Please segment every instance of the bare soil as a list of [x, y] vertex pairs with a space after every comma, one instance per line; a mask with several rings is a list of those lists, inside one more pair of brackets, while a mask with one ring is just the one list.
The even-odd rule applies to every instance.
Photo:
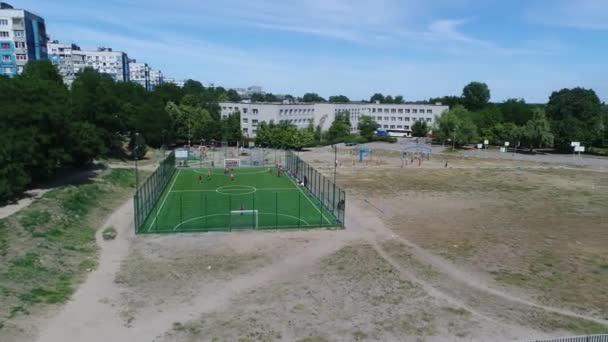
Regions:
[[[133, 236], [131, 202], [124, 203], [106, 222], [119, 232], [115, 241], [97, 241], [101, 248], [99, 265], [59, 314], [31, 329], [40, 341], [478, 341], [525, 341], [548, 336], [608, 332], [608, 296], [604, 284], [608, 283], [608, 173], [590, 166], [572, 170], [557, 164], [447, 157], [402, 167], [398, 152], [379, 152], [377, 161], [353, 165], [349, 153], [339, 155], [338, 181], [348, 192], [346, 230], [219, 233], [148, 236]], [[326, 148], [301, 155], [329, 175], [333, 170], [333, 154]]]

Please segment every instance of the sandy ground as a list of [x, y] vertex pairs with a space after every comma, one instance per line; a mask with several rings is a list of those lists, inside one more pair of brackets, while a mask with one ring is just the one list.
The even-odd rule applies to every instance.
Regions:
[[[133, 236], [132, 201], [126, 202], [110, 216], [104, 226], [115, 226], [119, 237], [113, 241], [98, 240], [101, 249], [99, 264], [69, 302], [54, 316], [41, 322], [33, 340], [49, 342], [70, 341], [360, 341], [511, 341], [574, 334], [568, 322], [581, 321], [608, 325], [601, 306], [585, 311], [552, 299], [539, 297], [533, 288], [504, 285], [492, 272], [524, 263], [530, 255], [520, 254], [510, 243], [533, 237], [545, 244], [546, 236], [520, 235], [514, 225], [501, 236], [491, 230], [492, 211], [508, 202], [499, 195], [511, 191], [532, 191], [534, 187], [522, 189], [487, 181], [478, 187], [497, 187], [492, 196], [476, 197], [482, 190], [469, 190], [467, 179], [474, 178], [478, 167], [505, 169], [530, 168], [537, 172], [553, 172], [555, 167], [542, 164], [504, 164], [499, 161], [450, 160], [450, 167], [468, 172], [455, 178], [456, 185], [444, 185], [433, 192], [424, 190], [424, 170], [443, 169], [443, 159], [422, 163], [419, 176], [386, 174], [387, 179], [416, 178], [417, 191], [401, 192], [399, 186], [389, 185], [395, 191], [387, 194], [384, 186], [375, 191], [377, 170], [400, 171], [400, 160], [389, 153], [379, 163], [365, 167], [343, 167], [339, 170], [342, 183], [348, 183], [346, 230], [327, 230], [188, 234], [147, 236]], [[581, 180], [524, 173], [521, 177], [560, 188], [597, 186], [598, 192], [608, 186], [603, 174], [592, 174]], [[329, 170], [333, 157], [329, 150], [323, 149], [304, 156], [323, 170]], [[602, 243], [605, 234], [595, 239], [578, 239], [596, 255], [603, 257]], [[475, 224], [478, 216], [488, 233], [470, 231]], [[605, 220], [589, 224], [601, 234]], [[552, 247], [571, 251], [566, 246], [553, 241]], [[586, 213], [591, 218], [604, 218], [603, 213]], [[340, 156], [341, 164], [349, 164], [349, 155]], [[491, 243], [497, 237], [508, 240]], [[588, 288], [592, 295], [598, 288]]]

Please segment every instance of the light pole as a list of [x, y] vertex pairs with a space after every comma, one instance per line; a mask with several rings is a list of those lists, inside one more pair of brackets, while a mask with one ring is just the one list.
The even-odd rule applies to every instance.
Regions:
[[135, 166], [135, 174], [136, 188], [136, 192], [139, 188], [138, 169], [138, 162], [137, 164], [138, 156], [138, 150], [139, 146], [138, 145], [138, 139], [139, 135], [138, 131], [135, 135], [134, 147], [133, 150]]
[[337, 145], [334, 145], [334, 165], [333, 184], [333, 209], [335, 209], [335, 205], [336, 187], [336, 177], [338, 160], [337, 159]]

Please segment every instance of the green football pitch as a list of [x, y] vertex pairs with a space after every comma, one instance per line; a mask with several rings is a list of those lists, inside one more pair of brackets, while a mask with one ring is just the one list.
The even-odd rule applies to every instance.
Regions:
[[[322, 205], [319, 200], [306, 189], [284, 174], [279, 177], [275, 168], [242, 168], [233, 170], [234, 180], [221, 169], [177, 169], [140, 231], [149, 233], [203, 231], [221, 231], [241, 229], [265, 229], [331, 227], [339, 226], [339, 223], [333, 214]], [[323, 194], [326, 200], [332, 200], [333, 193]]]

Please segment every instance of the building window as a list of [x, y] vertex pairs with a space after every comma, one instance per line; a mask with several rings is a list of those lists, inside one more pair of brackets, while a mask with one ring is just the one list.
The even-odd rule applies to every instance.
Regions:
[[432, 109], [427, 109], [426, 112], [428, 114], [432, 114]]
[[12, 73], [12, 69], [8, 67], [5, 67], [3, 70], [5, 74], [10, 74]]
[[431, 122], [432, 119], [430, 118], [426, 118], [427, 123], [428, 122]]
[[398, 121], [403, 121], [403, 117], [398, 117]]
[[376, 109], [374, 108], [372, 108], [372, 113], [375, 113], [376, 111]]
[[248, 111], [248, 109], [247, 108], [243, 108], [243, 112], [245, 115]]
[[395, 129], [395, 125], [390, 125], [391, 130], [392, 129]]
[[396, 117], [391, 117], [391, 121], [396, 121]]
[[383, 125], [384, 128], [388, 128], [390, 126], [388, 125]]
[[253, 129], [252, 132], [254, 134], [258, 133], [257, 132], [257, 129]]
[[410, 120], [410, 118], [409, 117], [405, 117], [404, 120], [405, 122], [409, 122]]
[[244, 118], [242, 119], [243, 123], [248, 123], [248, 118]]
[[403, 129], [401, 128], [404, 126], [400, 125], [395, 126], [399, 129]]
[[410, 113], [410, 109], [405, 109], [405, 113]]
[[16, 56], [16, 60], [23, 61], [27, 60], [27, 58], [25, 54], [17, 54]]
[[389, 117], [384, 117], [384, 120], [387, 121], [389, 120]]
[[398, 109], [398, 113], [401, 113], [399, 114], [403, 113], [403, 109]]
[[10, 49], [10, 44], [8, 43], [1, 43], [0, 45], [0, 49], [1, 49], [5, 50]]
[[257, 126], [258, 122], [258, 120], [257, 119], [253, 119], [252, 121], [252, 125], [255, 126]]
[[15, 48], [24, 48], [22, 49], [26, 48], [26, 43], [24, 42], [15, 42]]
[[14, 31], [14, 33], [15, 38], [16, 37], [20, 37], [19, 38], [25, 37], [25, 32], [22, 30], [18, 30]]
[[404, 129], [409, 130], [410, 128], [410, 126], [404, 126]]
[[412, 113], [416, 114], [417, 113], [417, 109], [412, 109]]
[[8, 20], [6, 19], [0, 19], [0, 25], [3, 26], [7, 26], [8, 24]]
[[244, 128], [242, 129], [243, 133], [248, 133], [248, 128]]
[[384, 111], [384, 113], [389, 113], [389, 109], [387, 108], [385, 108]]
[[4, 62], [8, 62], [12, 61], [11, 56], [12, 55], [3, 55], [2, 57], [2, 61]]
[[253, 108], [255, 109], [252, 110], [253, 114], [258, 114], [258, 109]]
[[9, 32], [5, 31], [0, 31], [0, 37], [9, 37]]
[[391, 113], [396, 113], [396, 109], [394, 107], [392, 110], [391, 108]]

